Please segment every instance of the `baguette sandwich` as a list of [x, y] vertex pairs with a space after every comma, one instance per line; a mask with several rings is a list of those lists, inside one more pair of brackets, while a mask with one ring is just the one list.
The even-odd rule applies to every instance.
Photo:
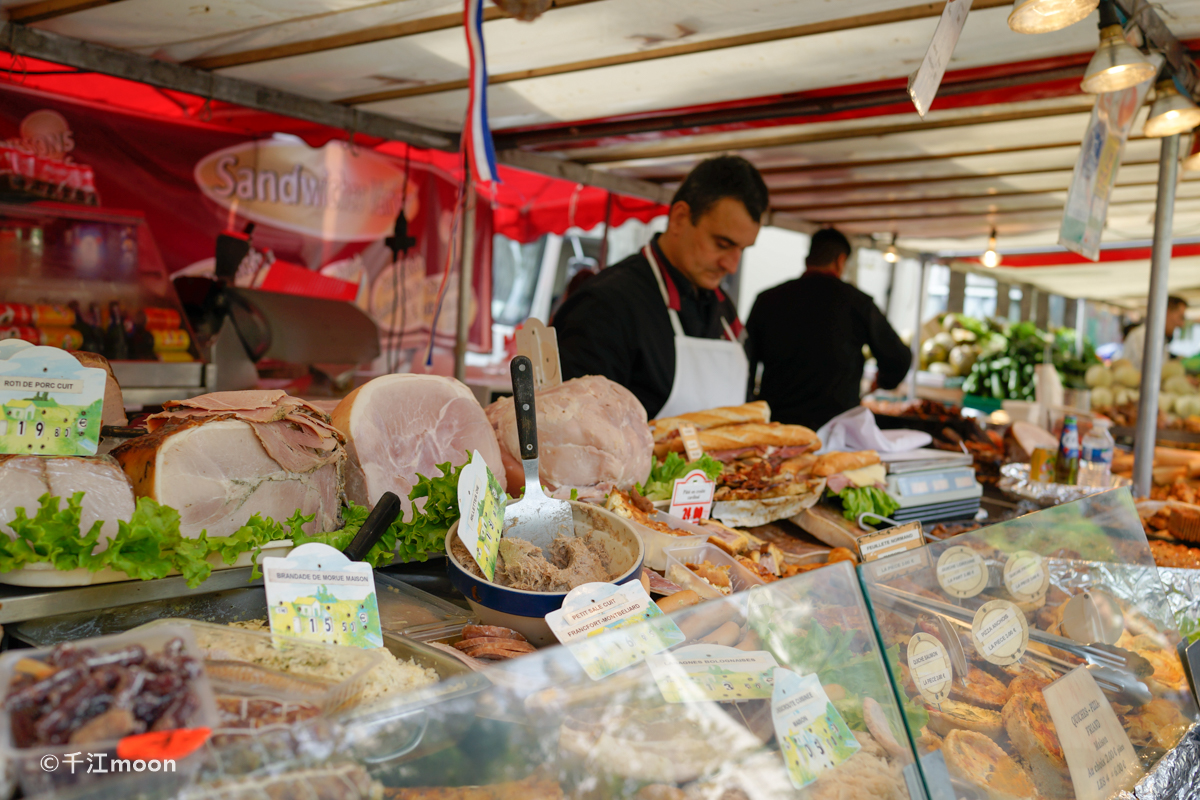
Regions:
[[678, 428], [683, 424], [690, 424], [698, 431], [744, 423], [768, 423], [770, 419], [770, 410], [766, 401], [757, 401], [738, 406], [724, 407], [653, 420], [649, 424], [656, 444], [671, 438], [678, 438]]
[[[819, 449], [820, 441], [813, 431], [803, 426], [774, 423], [743, 423], [698, 432], [697, 437], [701, 448], [712, 457], [725, 462], [749, 454], [765, 454], [770, 447], [785, 457], [798, 456], [810, 450]], [[656, 457], [663, 457], [670, 452], [684, 452], [685, 448], [682, 439], [676, 436], [655, 446]]]
[[835, 452], [819, 456], [812, 467], [812, 476], [826, 479], [829, 496], [841, 501], [844, 518], [855, 521], [863, 512], [890, 518], [899, 505], [886, 492], [886, 471], [877, 453], [872, 450], [853, 452]]

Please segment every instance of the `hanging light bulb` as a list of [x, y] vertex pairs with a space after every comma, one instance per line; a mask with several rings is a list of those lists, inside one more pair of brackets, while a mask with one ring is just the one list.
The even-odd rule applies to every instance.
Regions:
[[1160, 138], [1189, 131], [1200, 124], [1200, 108], [1188, 97], [1179, 92], [1173, 79], [1167, 78], [1156, 83], [1156, 96], [1144, 126], [1143, 133], [1147, 138]]
[[1059, 30], [1084, 19], [1099, 5], [1099, 0], [1014, 0], [1013, 10], [1008, 18], [1008, 25], [1015, 32], [1029, 34], [1049, 32]]
[[893, 234], [890, 244], [884, 253], [884, 259], [889, 263], [896, 263], [899, 259], [899, 253], [896, 246], [897, 235]]
[[1181, 160], [1181, 167], [1183, 171], [1194, 172], [1200, 172], [1200, 134], [1192, 134], [1192, 143], [1190, 148], [1182, 148], [1187, 154]]
[[1001, 263], [1002, 259], [996, 248], [996, 229], [993, 227], [988, 240], [988, 248], [982, 255], [980, 260], [984, 267], [991, 268], [995, 268]]
[[1147, 61], [1137, 49], [1128, 44], [1114, 6], [1110, 0], [1104, 0], [1100, 6], [1100, 45], [1087, 67], [1081, 87], [1084, 92], [1096, 94], [1118, 91], [1136, 85], [1152, 78], [1156, 71], [1154, 65]]

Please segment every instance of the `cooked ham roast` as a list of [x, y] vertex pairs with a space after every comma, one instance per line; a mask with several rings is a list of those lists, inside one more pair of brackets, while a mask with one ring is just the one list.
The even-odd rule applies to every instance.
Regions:
[[317, 516], [303, 527], [308, 534], [337, 528], [346, 457], [342, 438], [324, 413], [309, 404], [279, 391], [218, 392], [164, 405], [165, 411], [148, 418], [149, 435], [126, 442], [112, 452], [132, 481], [137, 494], [179, 510], [183, 535], [195, 538], [204, 530], [211, 537], [230, 535], [257, 513], [281, 523], [298, 511]]
[[395, 374], [378, 377], [350, 393], [337, 407], [332, 416], [334, 426], [345, 436], [349, 457], [345, 491], [349, 500], [361, 505], [373, 505], [384, 492], [391, 491], [402, 499], [404, 519], [411, 519], [409, 495], [419, 476], [438, 477], [437, 465], [450, 462], [456, 466], [464, 464], [477, 449], [504, 488], [506, 481], [500, 450], [488, 419], [472, 392], [458, 380], [434, 375]]
[[107, 541], [117, 533], [119, 520], [129, 521], [134, 511], [135, 503], [133, 487], [117, 462], [108, 456], [90, 457], [17, 456], [0, 456], [0, 530], [11, 536], [7, 526], [15, 517], [16, 508], [24, 508], [27, 517], [34, 517], [39, 507], [39, 498], [46, 493], [62, 498], [59, 508], [65, 508], [67, 499], [77, 492], [84, 492], [81, 504], [80, 533], [86, 533], [98, 519], [104, 521], [97, 553], [107, 547]]
[[101, 355], [85, 351], [69, 351], [85, 368], [97, 368], [105, 370], [106, 378], [103, 404], [102, 409], [102, 426], [124, 426], [128, 424], [128, 420], [124, 410], [122, 393], [119, 384], [107, 359]]
[[[556, 497], [567, 499], [572, 489], [578, 490], [580, 499], [601, 500], [614, 487], [625, 491], [646, 478], [650, 470], [654, 447], [644, 408], [629, 390], [601, 376], [584, 376], [538, 392], [536, 398], [540, 478]], [[510, 488], [524, 485], [512, 397], [496, 400], [488, 407], [487, 414], [497, 432]]]

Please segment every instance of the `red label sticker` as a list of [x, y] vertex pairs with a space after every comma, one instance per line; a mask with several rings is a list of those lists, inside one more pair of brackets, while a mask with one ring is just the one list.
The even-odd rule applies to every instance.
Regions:
[[694, 470], [683, 478], [675, 481], [669, 514], [687, 522], [698, 522], [708, 518], [711, 510], [716, 484], [701, 470]]
[[193, 729], [178, 729], [127, 736], [118, 742], [117, 753], [119, 758], [129, 760], [180, 760], [192, 754], [206, 743], [212, 733], [210, 728], [195, 728]]

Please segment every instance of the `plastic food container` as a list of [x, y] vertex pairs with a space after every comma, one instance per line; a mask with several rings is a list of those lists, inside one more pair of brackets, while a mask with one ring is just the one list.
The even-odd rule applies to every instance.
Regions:
[[724, 551], [714, 545], [704, 544], [699, 546], [671, 548], [666, 551], [666, 579], [677, 584], [686, 590], [690, 589], [706, 599], [713, 599], [728, 596], [686, 566], [688, 564], [699, 564], [706, 561], [716, 566], [729, 566], [732, 589], [732, 593], [744, 591], [754, 586], [764, 585], [763, 581], [741, 565]]
[[468, 610], [457, 606], [385, 573], [375, 571], [375, 582], [380, 615], [381, 626], [384, 632], [426, 642], [450, 642], [461, 638], [461, 631], [465, 625], [477, 622], [477, 617]]
[[270, 696], [286, 695], [290, 699], [318, 704], [327, 715], [350, 708], [360, 703], [373, 671], [385, 656], [378, 652], [305, 641], [266, 633], [181, 619], [153, 622], [135, 629], [132, 633], [155, 630], [160, 627], [183, 627], [192, 631], [197, 650], [206, 660], [206, 668], [213, 682], [224, 689], [239, 687], [243, 693], [266, 692]]
[[650, 519], [661, 522], [680, 532], [678, 535], [659, 531], [641, 524], [632, 519], [627, 520], [634, 531], [643, 540], [645, 547], [645, 566], [658, 571], [665, 571], [667, 564], [666, 550], [670, 549], [699, 546], [707, 542], [709, 535], [703, 528], [683, 521], [662, 511], [656, 511]]
[[[49, 746], [18, 748], [14, 743], [12, 718], [6, 704], [0, 711], [0, 758], [9, 764], [9, 775], [14, 775], [24, 794], [30, 796], [46, 792], [53, 792], [81, 782], [104, 780], [88, 773], [89, 757], [95, 762], [102, 758], [111, 768], [113, 759], [117, 757], [117, 739]], [[192, 632], [186, 625], [160, 624], [123, 634], [82, 640], [72, 643], [78, 648], [91, 648], [101, 655], [118, 651], [131, 645], [141, 645], [149, 656], [161, 653], [166, 645], [176, 638], [184, 642], [184, 653], [195, 658], [202, 658], [202, 653]], [[218, 718], [212, 688], [206, 672], [202, 670], [190, 683], [198, 702], [198, 707], [187, 721], [188, 727], [217, 727]], [[39, 648], [10, 651], [0, 656], [0, 685], [6, 694], [17, 673], [17, 664], [23, 660], [45, 661], [54, 648]], [[177, 773], [185, 773], [191, 765], [180, 762], [175, 767]]]

